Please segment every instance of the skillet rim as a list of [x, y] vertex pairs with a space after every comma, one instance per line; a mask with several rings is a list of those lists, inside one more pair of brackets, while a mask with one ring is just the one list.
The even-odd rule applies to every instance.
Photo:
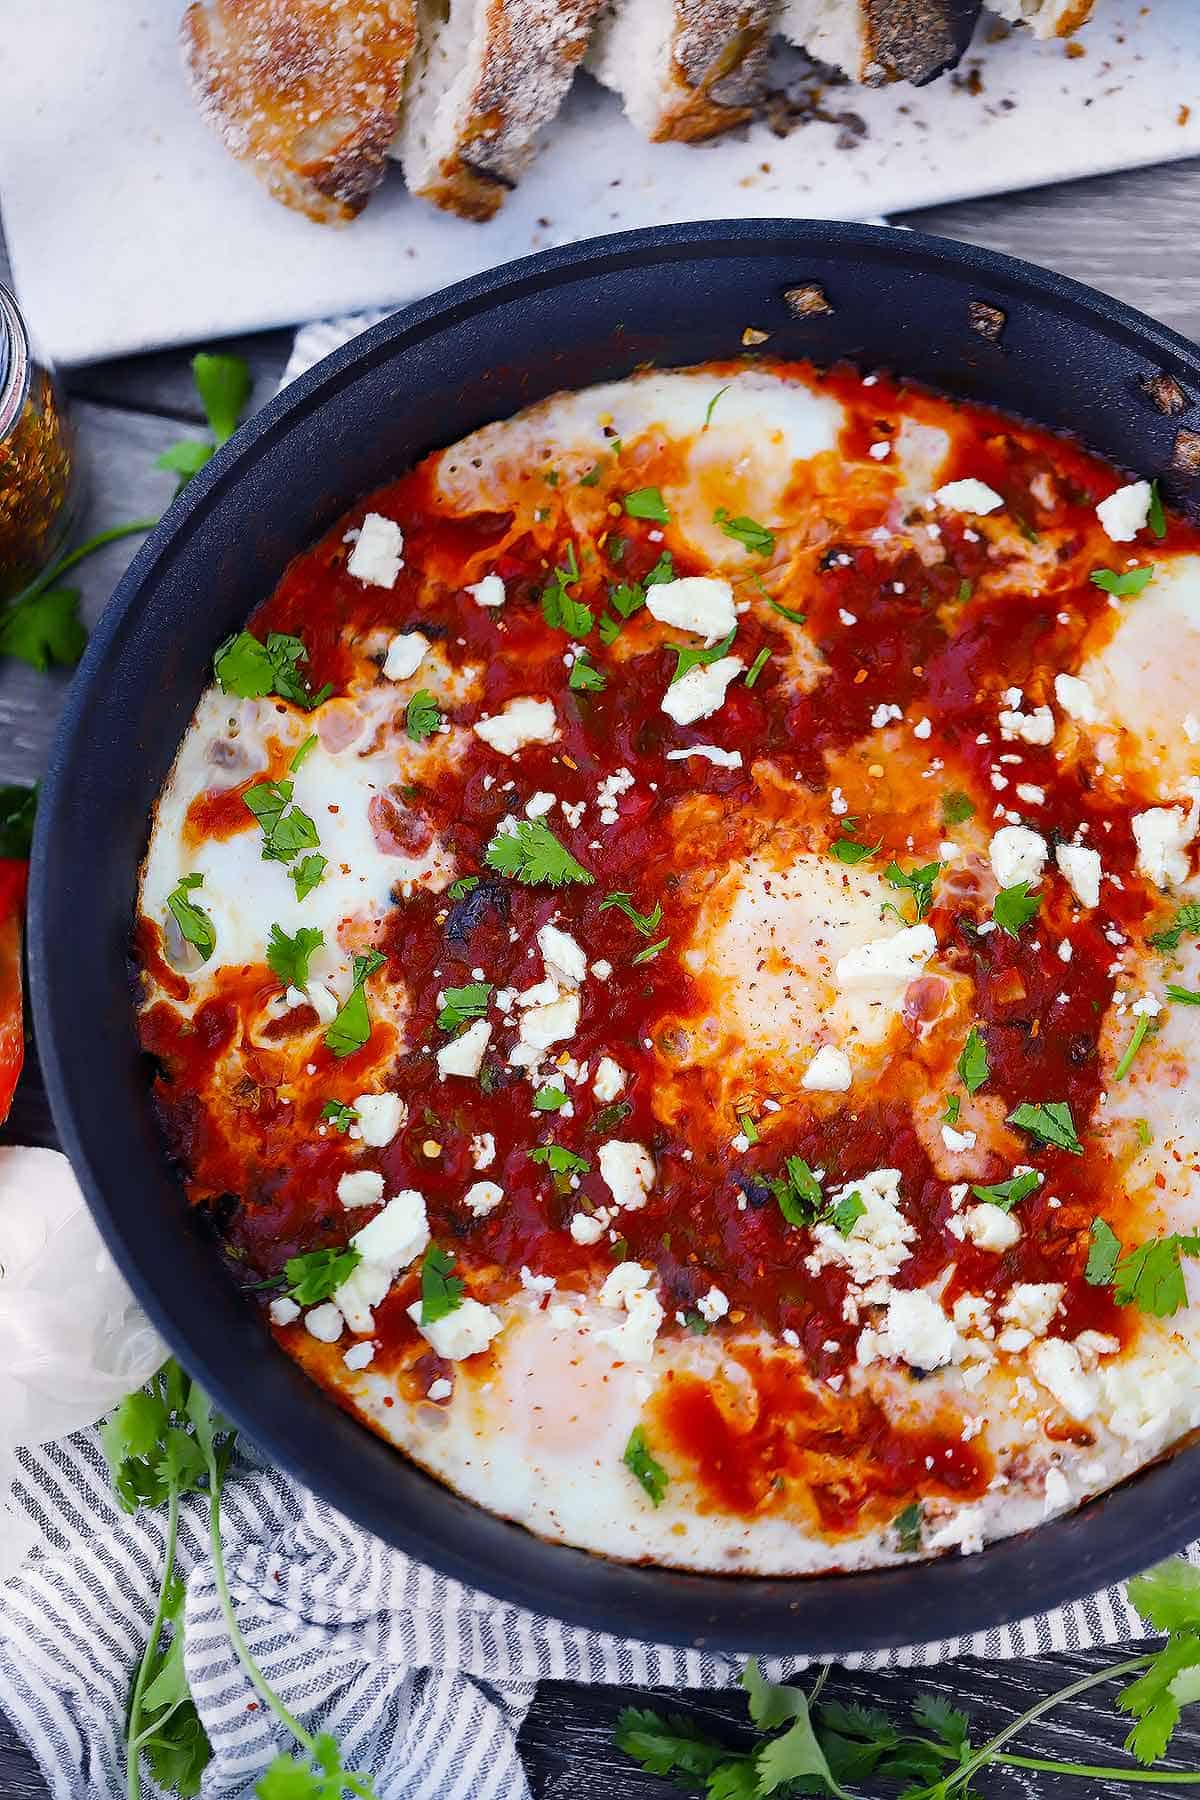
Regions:
[[[714, 1649], [835, 1656], [981, 1632], [1110, 1584], [1184, 1546], [1200, 1521], [1200, 1481], [1192, 1477], [1199, 1446], [1181, 1447], [1087, 1506], [965, 1559], [946, 1558], [855, 1573], [792, 1577], [718, 1575], [626, 1564], [539, 1538], [450, 1492], [412, 1462], [331, 1407], [328, 1396], [302, 1376], [291, 1421], [263, 1417], [222, 1360], [221, 1347], [178, 1325], [170, 1311], [170, 1282], [142, 1262], [134, 1229], [97, 1180], [70, 1088], [78, 1022], [58, 965], [54, 934], [53, 869], [71, 762], [87, 732], [87, 712], [163, 558], [177, 550], [212, 504], [269, 448], [275, 433], [321, 408], [345, 381], [447, 327], [517, 299], [636, 262], [663, 274], [693, 258], [835, 254], [852, 270], [883, 260], [920, 279], [948, 268], [987, 284], [989, 297], [1030, 298], [1068, 318], [1085, 317], [1193, 383], [1200, 383], [1200, 352], [1179, 333], [1071, 279], [980, 247], [893, 228], [824, 221], [759, 219], [656, 227], [582, 241], [485, 272], [400, 310], [326, 357], [267, 403], [189, 483], [141, 548], [113, 594], [72, 683], [41, 790], [31, 867], [28, 955], [37, 1043], [55, 1124], [104, 1240], [145, 1311], [229, 1417], [278, 1464], [369, 1531], [460, 1580], [513, 1604], [556, 1612], [575, 1624], [640, 1638], [650, 1619], [656, 1641]], [[359, 1435], [358, 1459], [319, 1461], [313, 1452], [314, 1424], [343, 1439], [332, 1417]], [[392, 1470], [365, 1495], [358, 1470], [382, 1471], [381, 1450]], [[396, 1505], [408, 1499], [413, 1512], [401, 1520]], [[374, 1490], [392, 1487], [392, 1506]]]

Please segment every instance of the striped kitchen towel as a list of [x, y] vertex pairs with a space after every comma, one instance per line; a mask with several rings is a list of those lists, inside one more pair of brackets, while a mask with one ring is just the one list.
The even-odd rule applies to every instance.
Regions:
[[[688, 1688], [732, 1686], [740, 1674], [740, 1659], [593, 1634], [506, 1604], [444, 1577], [364, 1533], [315, 1496], [243, 1453], [226, 1482], [222, 1511], [226, 1559], [239, 1625], [273, 1689], [310, 1730], [328, 1730], [343, 1744], [346, 1765], [372, 1774], [380, 1800], [530, 1800], [515, 1738], [540, 1678]], [[125, 1793], [121, 1726], [131, 1676], [151, 1625], [163, 1552], [163, 1516], [151, 1511], [128, 1517], [113, 1499], [97, 1435], [92, 1430], [35, 1451], [21, 1451], [12, 1505], [36, 1528], [40, 1546], [0, 1593], [0, 1705], [36, 1755], [54, 1800], [117, 1800]], [[187, 1581], [185, 1648], [189, 1683], [215, 1751], [201, 1790], [206, 1800], [250, 1800], [255, 1779], [277, 1751], [294, 1747], [259, 1705], [225, 1634], [208, 1553], [206, 1504], [191, 1496], [182, 1505], [178, 1557]], [[1121, 1641], [1144, 1633], [1121, 1588], [1113, 1588], [1056, 1611], [975, 1636], [843, 1659], [856, 1668], [927, 1666], [957, 1656], [1024, 1657]], [[797, 1658], [764, 1665], [775, 1680], [797, 1672], [806, 1664]]]

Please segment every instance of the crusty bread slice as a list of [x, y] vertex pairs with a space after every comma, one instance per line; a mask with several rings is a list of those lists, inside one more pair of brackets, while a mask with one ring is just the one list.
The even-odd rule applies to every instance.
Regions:
[[405, 69], [417, 38], [413, 0], [194, 0], [182, 18], [181, 39], [189, 78], [202, 111], [233, 155], [249, 164], [275, 198], [320, 222], [344, 222], [356, 217], [383, 176], [403, 100]]
[[602, 0], [447, 0], [418, 0], [419, 47], [410, 73], [409, 92], [398, 148], [409, 190], [464, 218], [490, 219], [533, 158], [537, 131], [555, 116], [586, 47], [588, 35]]
[[968, 47], [980, 8], [980, 0], [784, 0], [778, 27], [788, 40], [806, 50], [815, 60], [844, 71], [854, 81], [873, 86], [900, 79], [921, 86], [954, 65]]
[[586, 65], [599, 81], [620, 95], [629, 120], [650, 140], [702, 141], [751, 118], [765, 95], [768, 43], [775, 0], [613, 0], [597, 30]]
[[1092, 11], [1094, 0], [986, 0], [990, 9], [1009, 22], [1025, 24], [1039, 39], [1066, 37], [1086, 23]]

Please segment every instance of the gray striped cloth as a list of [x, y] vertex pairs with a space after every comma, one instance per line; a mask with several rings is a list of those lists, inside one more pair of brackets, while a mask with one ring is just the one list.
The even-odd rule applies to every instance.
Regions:
[[[592, 1634], [505, 1604], [444, 1577], [365, 1534], [324, 1503], [242, 1448], [224, 1488], [223, 1535], [231, 1589], [241, 1629], [271, 1686], [308, 1729], [330, 1731], [343, 1746], [345, 1765], [371, 1773], [381, 1800], [530, 1800], [515, 1740], [539, 1679], [699, 1688], [733, 1685], [741, 1659]], [[122, 1724], [130, 1682], [152, 1622], [163, 1556], [163, 1516], [152, 1512], [128, 1517], [114, 1500], [97, 1434], [90, 1430], [36, 1450], [20, 1451], [11, 1504], [19, 1526], [29, 1520], [39, 1544], [0, 1593], [0, 1703], [37, 1758], [54, 1800], [118, 1800], [125, 1791]], [[208, 1553], [206, 1504], [192, 1496], [182, 1505], [177, 1556], [187, 1583], [185, 1642], [188, 1681], [215, 1751], [202, 1785], [205, 1800], [250, 1799], [255, 1780], [276, 1752], [294, 1748], [257, 1700], [225, 1634]], [[1119, 1587], [1002, 1630], [844, 1660], [856, 1668], [926, 1666], [957, 1656], [1020, 1657], [1113, 1643], [1142, 1635], [1142, 1627]], [[382, 315], [319, 322], [300, 331], [285, 381]], [[798, 1673], [805, 1660], [767, 1663], [774, 1680]]]

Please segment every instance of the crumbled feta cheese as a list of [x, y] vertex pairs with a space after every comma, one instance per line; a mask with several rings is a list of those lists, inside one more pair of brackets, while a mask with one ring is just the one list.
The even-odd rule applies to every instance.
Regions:
[[1147, 481], [1142, 480], [1121, 486], [1095, 507], [1097, 518], [1111, 541], [1120, 543], [1132, 541], [1147, 522], [1151, 500], [1151, 484]]
[[555, 1277], [549, 1275], [535, 1274], [526, 1266], [522, 1266], [518, 1276], [522, 1287], [526, 1291], [541, 1296], [554, 1292], [556, 1285]]
[[327, 984], [315, 981], [310, 981], [303, 996], [312, 1007], [321, 1025], [328, 1025], [338, 1013], [341, 1003], [337, 995]]
[[953, 1153], [961, 1153], [973, 1148], [977, 1140], [975, 1131], [960, 1131], [946, 1123], [941, 1127], [943, 1142], [947, 1150]]
[[372, 1342], [357, 1342], [345, 1351], [343, 1358], [345, 1367], [353, 1371], [359, 1371], [370, 1365], [374, 1358], [376, 1345]]
[[662, 623], [715, 640], [725, 638], [736, 625], [732, 588], [727, 580], [712, 577], [694, 576], [654, 584], [646, 589], [646, 607], [651, 617]]
[[962, 1215], [964, 1229], [967, 1237], [981, 1250], [1000, 1254], [1012, 1247], [1022, 1237], [1022, 1227], [1015, 1215], [991, 1203], [982, 1203], [967, 1209]]
[[398, 634], [391, 639], [382, 669], [383, 674], [388, 680], [399, 681], [407, 679], [414, 675], [431, 647], [430, 640], [418, 631]]
[[835, 1204], [856, 1193], [865, 1208], [844, 1237], [832, 1223], [818, 1224], [813, 1231], [814, 1250], [806, 1259], [806, 1266], [813, 1275], [830, 1263], [838, 1263], [848, 1268], [855, 1283], [865, 1284], [894, 1275], [910, 1255], [916, 1232], [900, 1209], [899, 1170], [879, 1169], [846, 1184], [831, 1196]]
[[415, 1190], [403, 1190], [386, 1204], [381, 1212], [351, 1238], [351, 1246], [359, 1252], [364, 1262], [386, 1270], [393, 1276], [411, 1264], [427, 1247], [430, 1237], [423, 1195]]
[[366, 516], [347, 563], [348, 572], [363, 583], [392, 589], [403, 563], [403, 532], [396, 522], [377, 513], [369, 512]]
[[356, 1170], [342, 1175], [337, 1184], [337, 1196], [345, 1208], [350, 1209], [378, 1204], [383, 1199], [384, 1176], [376, 1171]]
[[1099, 853], [1086, 847], [1072, 844], [1060, 844], [1055, 851], [1057, 865], [1081, 905], [1092, 909], [1100, 903], [1101, 859]]
[[669, 686], [661, 701], [661, 710], [679, 724], [684, 725], [709, 717], [723, 705], [728, 687], [744, 668], [741, 657], [729, 656], [707, 665], [699, 664], [694, 666], [676, 682]]
[[840, 957], [835, 967], [836, 982], [844, 989], [872, 988], [897, 984], [906, 984], [920, 973], [937, 948], [935, 933], [926, 923], [902, 929], [889, 937], [869, 941]]
[[1099, 1385], [1095, 1377], [1085, 1372], [1078, 1346], [1061, 1338], [1044, 1338], [1034, 1344], [1029, 1352], [1029, 1363], [1034, 1376], [1072, 1418], [1079, 1420], [1087, 1419], [1096, 1409], [1099, 1398]]
[[1016, 1283], [1000, 1308], [1000, 1316], [1010, 1327], [999, 1337], [1001, 1348], [1013, 1351], [1023, 1349], [1034, 1339], [1044, 1337], [1050, 1323], [1061, 1305], [1064, 1289], [1060, 1283]]
[[439, 1319], [426, 1324], [421, 1323], [422, 1301], [416, 1300], [406, 1310], [421, 1334], [440, 1357], [452, 1361], [463, 1360], [484, 1350], [502, 1328], [502, 1321], [492, 1308], [465, 1297], [454, 1311]]
[[578, 1027], [580, 1015], [580, 998], [573, 993], [560, 996], [550, 1003], [531, 1006], [523, 1013], [519, 1031], [519, 1044], [527, 1051], [542, 1051], [557, 1042], [566, 1041], [573, 1037]]
[[590, 972], [595, 978], [606, 981], [611, 978], [613, 971], [611, 963], [606, 959], [599, 959], [591, 964]]
[[1042, 705], [1029, 713], [1013, 710], [1002, 710], [998, 715], [1001, 737], [1006, 741], [1020, 740], [1031, 745], [1046, 746], [1053, 741], [1055, 726], [1054, 716], [1049, 706]]
[[487, 1020], [481, 1019], [471, 1024], [464, 1032], [441, 1047], [435, 1055], [441, 1080], [451, 1076], [474, 1078], [478, 1076], [492, 1032], [492, 1026]]
[[946, 509], [986, 516], [1004, 505], [1003, 497], [985, 483], [975, 478], [966, 478], [944, 484], [934, 492], [934, 499]]
[[608, 1346], [625, 1362], [648, 1363], [652, 1358], [654, 1341], [665, 1314], [656, 1295], [650, 1288], [651, 1272], [636, 1263], [624, 1262], [613, 1269], [599, 1292], [600, 1305], [612, 1308], [624, 1308], [627, 1316], [619, 1326], [597, 1330], [594, 1334], [596, 1343]]
[[870, 721], [872, 728], [881, 729], [885, 727], [891, 722], [901, 720], [903, 716], [902, 711], [899, 707], [891, 703], [880, 703], [873, 710]]
[[453, 1392], [453, 1383], [444, 1377], [440, 1377], [430, 1384], [426, 1397], [429, 1401], [437, 1403], [450, 1398]]
[[465, 590], [481, 607], [498, 607], [504, 604], [506, 596], [505, 586], [501, 577], [494, 573], [490, 573], [482, 578], [478, 583], [468, 585]]
[[495, 1159], [496, 1148], [494, 1136], [491, 1132], [476, 1134], [471, 1138], [470, 1151], [472, 1163], [476, 1170], [483, 1170], [490, 1167]]
[[643, 1145], [633, 1141], [611, 1140], [600, 1146], [598, 1157], [601, 1175], [608, 1186], [617, 1207], [626, 1210], [641, 1210], [655, 1178], [655, 1166], [649, 1153]]
[[585, 1246], [598, 1242], [607, 1227], [609, 1216], [606, 1208], [594, 1214], [576, 1212], [571, 1219], [569, 1229], [570, 1235], [575, 1243]]
[[960, 1506], [944, 1524], [927, 1534], [925, 1544], [926, 1549], [940, 1550], [958, 1547], [963, 1556], [981, 1552], [984, 1544], [984, 1511], [981, 1505], [969, 1506]]
[[362, 1261], [335, 1291], [334, 1298], [350, 1329], [357, 1334], [368, 1333], [374, 1329], [373, 1307], [381, 1302], [389, 1292], [395, 1273], [387, 1267], [373, 1262]]
[[608, 1056], [603, 1056], [598, 1063], [592, 1089], [595, 1098], [605, 1104], [616, 1100], [626, 1086], [627, 1076], [623, 1068]]
[[817, 1051], [804, 1073], [802, 1080], [802, 1087], [810, 1091], [833, 1092], [844, 1092], [849, 1090], [852, 1080], [852, 1071], [849, 1059], [843, 1050], [833, 1045], [823, 1045]]
[[1184, 881], [1190, 872], [1190, 862], [1185, 850], [1195, 836], [1197, 806], [1195, 801], [1186, 812], [1180, 807], [1149, 809], [1132, 817], [1132, 828], [1137, 848], [1137, 871], [1162, 888]]
[[1045, 803], [1046, 795], [1043, 787], [1030, 783], [1018, 783], [1015, 790], [1017, 798], [1024, 804], [1028, 806], [1039, 806]]
[[464, 1194], [464, 1203], [475, 1217], [483, 1217], [495, 1210], [504, 1199], [504, 1190], [492, 1181], [484, 1180], [472, 1184]]
[[1069, 717], [1081, 723], [1096, 723], [1099, 718], [1099, 711], [1091, 688], [1086, 680], [1066, 673], [1058, 673], [1054, 680], [1054, 692], [1058, 703]]
[[530, 819], [535, 819], [543, 817], [551, 811], [556, 803], [556, 796], [552, 793], [538, 790], [527, 802], [524, 809], [526, 817]]
[[925, 717], [914, 723], [913, 730], [914, 737], [923, 741], [930, 738], [932, 731], [932, 725], [929, 718]]
[[542, 954], [548, 976], [564, 988], [574, 989], [581, 985], [587, 973], [587, 962], [585, 954], [574, 938], [551, 923], [547, 923], [538, 929], [537, 942]]
[[300, 1316], [301, 1309], [294, 1300], [286, 1296], [280, 1296], [271, 1302], [269, 1310], [271, 1319], [274, 1324], [281, 1327], [291, 1324]]
[[697, 1302], [697, 1310], [703, 1319], [710, 1323], [714, 1323], [729, 1312], [729, 1300], [723, 1291], [714, 1285]]
[[871, 444], [868, 448], [869, 456], [878, 461], [884, 460], [889, 456], [892, 446], [890, 442], [885, 440], [880, 440]]
[[361, 1141], [370, 1147], [382, 1148], [391, 1142], [407, 1119], [407, 1106], [400, 1096], [392, 1093], [358, 1095], [353, 1104], [357, 1114]]
[[989, 858], [993, 872], [1001, 888], [1007, 888], [1022, 882], [1035, 883], [1041, 875], [1048, 853], [1047, 841], [1039, 833], [1022, 826], [1004, 826], [992, 837], [989, 849]]
[[1060, 1469], [1052, 1466], [1047, 1470], [1045, 1478], [1043, 1513], [1045, 1517], [1064, 1510], [1072, 1504], [1071, 1490], [1068, 1481]]
[[321, 1342], [329, 1344], [335, 1343], [341, 1336], [344, 1326], [343, 1318], [338, 1306], [329, 1301], [310, 1309], [304, 1316], [304, 1326], [311, 1336]]
[[894, 1290], [888, 1301], [886, 1323], [879, 1336], [884, 1354], [897, 1358], [916, 1368], [931, 1371], [952, 1361], [959, 1339], [954, 1327], [932, 1295], [922, 1289]]
[[666, 753], [666, 761], [684, 760], [696, 756], [705, 758], [717, 766], [734, 769], [742, 767], [743, 759], [740, 751], [728, 751], [713, 745], [696, 745], [685, 748], [672, 750]]
[[499, 753], [511, 757], [528, 745], [553, 743], [559, 735], [554, 706], [550, 700], [525, 696], [509, 700], [497, 714], [477, 721], [473, 728], [476, 735]]
[[985, 1334], [990, 1327], [990, 1303], [985, 1297], [968, 1293], [961, 1296], [955, 1301], [952, 1311], [953, 1321], [957, 1330], [965, 1334], [975, 1331]]
[[563, 801], [561, 805], [561, 809], [569, 825], [574, 829], [578, 828], [586, 807], [586, 801], [581, 801], [574, 803]]

